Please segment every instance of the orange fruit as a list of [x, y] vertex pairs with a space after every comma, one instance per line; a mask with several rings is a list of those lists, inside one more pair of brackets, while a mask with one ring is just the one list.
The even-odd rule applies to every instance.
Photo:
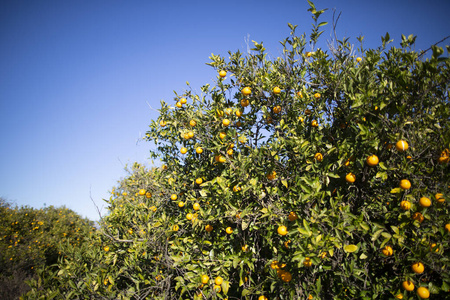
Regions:
[[316, 153], [314, 157], [318, 162], [321, 162], [323, 159], [323, 155], [320, 153]]
[[445, 229], [449, 232], [450, 232], [450, 223], [448, 223], [445, 225]]
[[321, 95], [320, 93], [315, 93], [314, 96], [314, 98], [318, 99], [319, 97], [320, 99]]
[[194, 217], [192, 213], [188, 213], [186, 216], [187, 221], [188, 220], [192, 220], [193, 218]]
[[194, 136], [194, 132], [193, 131], [189, 131], [188, 133], [188, 137], [191, 138], [195, 137]]
[[366, 162], [368, 165], [372, 167], [377, 165], [379, 162], [379, 160], [377, 156], [376, 155], [372, 155], [367, 157]]
[[247, 96], [251, 94], [251, 89], [248, 87], [244, 87], [241, 91], [241, 93], [245, 96]]
[[427, 208], [425, 207], [430, 207], [431, 205], [431, 200], [429, 198], [425, 197], [421, 197], [419, 201], [419, 205], [422, 207]]
[[318, 122], [315, 120], [314, 119], [311, 123], [311, 126], [314, 127], [318, 127]]
[[258, 300], [268, 300], [268, 298], [263, 295], [262, 295], [258, 297]]
[[105, 252], [108, 252], [110, 248], [108, 247], [110, 246], [105, 246], [104, 249]]
[[300, 116], [299, 118], [298, 116], [298, 120], [302, 123], [304, 122], [304, 118]]
[[382, 253], [386, 256], [392, 256], [393, 254], [393, 250], [391, 246], [386, 246], [382, 249]]
[[215, 286], [214, 284], [214, 290], [218, 293], [222, 292], [221, 291], [221, 286], [216, 284]]
[[441, 193], [436, 193], [435, 196], [436, 201], [439, 203], [444, 203], [445, 201], [444, 197], [442, 196], [445, 196]]
[[151, 198], [152, 196], [153, 195], [149, 192], [146, 192], [146, 198]]
[[414, 290], [414, 286], [413, 282], [409, 280], [405, 280], [404, 282], [403, 280], [402, 287], [407, 291], [412, 291]]
[[396, 295], [396, 299], [403, 299], [403, 295], [400, 293]]
[[243, 107], [247, 107], [249, 104], [249, 100], [247, 99], [242, 99], [240, 102], [241, 106]]
[[347, 182], [352, 183], [354, 183], [356, 179], [356, 178], [355, 174], [354, 174], [350, 172], [350, 173], [347, 174], [345, 178]]
[[226, 137], [226, 133], [224, 132], [220, 132], [219, 137], [221, 138], [219, 139], [224, 139]]
[[203, 181], [202, 178], [198, 178], [195, 180], [196, 184], [200, 185], [201, 184], [202, 184]]
[[139, 195], [143, 196], [144, 195], [146, 194], [146, 190], [144, 189], [140, 189], [139, 191]]
[[223, 280], [223, 278], [219, 276], [215, 278], [215, 284], [220, 286], [222, 284]]
[[358, 63], [362, 61], [362, 58], [361, 57], [357, 57], [356, 60]]
[[417, 295], [422, 299], [428, 299], [430, 297], [430, 293], [428, 289], [425, 287], [419, 287], [417, 290]]
[[173, 225], [172, 230], [174, 231], [178, 231], [179, 230], [179, 226], [177, 225]]
[[309, 257], [306, 257], [303, 263], [304, 266], [309, 268], [310, 267], [312, 266], [312, 262]]
[[276, 114], [280, 113], [282, 109], [280, 105], [278, 105], [273, 108], [273, 112]]
[[181, 98], [180, 101], [181, 104], [186, 104], [187, 103], [187, 99], [185, 98]]
[[268, 178], [266, 179], [273, 180], [276, 178], [277, 173], [274, 171], [273, 171], [265, 176]]
[[303, 95], [301, 91], [298, 91], [297, 94], [298, 97], [303, 98]]
[[234, 152], [233, 149], [228, 149], [227, 152], [228, 155], [231, 156], [232, 156]]
[[435, 252], [439, 252], [439, 248], [438, 248], [436, 243], [432, 243], [430, 246], [430, 251], [434, 251], [432, 250], [435, 249]]
[[246, 243], [245, 245], [241, 247], [241, 248], [243, 252], [247, 252], [248, 250], [248, 246]]
[[190, 122], [189, 123], [191, 127], [195, 127], [197, 123], [195, 120], [190, 120]]
[[411, 188], [411, 184], [409, 180], [405, 179], [402, 179], [400, 182], [400, 188], [404, 189], [405, 190], [409, 189]]
[[404, 140], [399, 140], [396, 144], [395, 146], [398, 151], [401, 152], [405, 151], [407, 150], [409, 146], [407, 142]]
[[198, 203], [194, 203], [193, 205], [193, 209], [197, 211], [200, 209], [200, 204]]
[[212, 226], [208, 224], [208, 225], [205, 226], [205, 230], [208, 232], [211, 232], [213, 230], [213, 226]]
[[225, 163], [226, 162], [226, 158], [223, 156], [219, 155], [218, 160], [220, 163]]
[[237, 117], [241, 117], [242, 115], [242, 111], [238, 110], [236, 110], [235, 114]]
[[424, 219], [423, 215], [419, 212], [415, 212], [412, 217], [413, 221], [414, 220], [420, 221], [418, 222], [421, 223], [425, 220]]
[[207, 284], [209, 281], [209, 276], [205, 274], [206, 275], [202, 275], [201, 278], [202, 285], [203, 284]]
[[226, 76], [227, 72], [225, 70], [221, 70], [219, 73], [219, 76], [223, 78]]
[[411, 207], [411, 203], [409, 201], [403, 200], [402, 202], [401, 200], [400, 206], [404, 211], [405, 209], [405, 211], [410, 209]]
[[171, 200], [175, 201], [176, 199], [177, 201], [177, 195], [176, 194], [172, 194], [171, 196]]
[[289, 221], [294, 221], [298, 219], [298, 216], [295, 212], [291, 211], [288, 216]]
[[270, 267], [273, 269], [278, 269], [279, 268], [279, 264], [278, 261], [274, 260], [276, 261], [272, 261]]
[[160, 121], [160, 126], [163, 127], [165, 127], [167, 124], [167, 122], [163, 120]]
[[180, 149], [181, 154], [186, 154], [187, 152], [187, 148], [183, 147]]
[[311, 110], [310, 109], [306, 109], [305, 111], [305, 115], [309, 115], [307, 116], [311, 115]]
[[284, 271], [283, 273], [282, 271], [280, 278], [281, 276], [282, 281], [286, 282], [287, 283], [291, 281], [292, 280], [292, 276], [290, 272], [286, 271]]
[[279, 234], [283, 236], [287, 235], [288, 232], [286, 226], [282, 225], [283, 226], [279, 226], [277, 230], [278, 234]]
[[230, 108], [226, 108], [224, 111], [226, 115], [230, 115], [232, 113], [232, 109]]
[[228, 234], [232, 234], [233, 233], [233, 229], [231, 227], [227, 227], [226, 229], [226, 233]]
[[280, 94], [281, 90], [279, 87], [274, 87], [273, 89], [273, 93], [276, 94]]
[[289, 246], [289, 243], [291, 243], [291, 240], [287, 240], [289, 241], [285, 241], [284, 244], [285, 248], [287, 248], [288, 250]]
[[418, 274], [420, 274], [424, 272], [424, 266], [421, 262], [417, 262], [413, 264], [412, 263], [411, 269], [412, 267], [412, 271]]
[[233, 189], [234, 192], [238, 192], [242, 189], [238, 186], [234, 186]]
[[224, 119], [222, 122], [222, 124], [226, 127], [230, 125], [230, 120], [228, 119]]
[[185, 203], [181, 201], [178, 203], [178, 206], [181, 207], [179, 208], [184, 207]]
[[199, 154], [200, 154], [204, 151], [203, 150], [201, 147], [197, 147], [196, 149], [196, 153]]

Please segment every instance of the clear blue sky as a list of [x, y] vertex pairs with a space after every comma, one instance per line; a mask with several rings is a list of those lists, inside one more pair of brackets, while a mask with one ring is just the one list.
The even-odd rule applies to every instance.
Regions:
[[[217, 73], [205, 64], [211, 53], [225, 55], [228, 50], [246, 51], [245, 39], [263, 41], [272, 57], [279, 55], [281, 48], [278, 42], [289, 34], [288, 22], [299, 25], [297, 33], [309, 32], [311, 21], [306, 0], [174, 1], [40, 1], [2, 0], [0, 7], [0, 196], [17, 204], [41, 208], [44, 204], [57, 206], [64, 205], [93, 220], [99, 219], [91, 198], [101, 207], [105, 205], [102, 199], [109, 197], [108, 191], [125, 175], [124, 166], [137, 161], [149, 165], [148, 152], [152, 144], [138, 141], [144, 135], [150, 121], [159, 115], [148, 107], [159, 108], [160, 99], [172, 103], [173, 91], [183, 92], [187, 80], [195, 90], [205, 83], [211, 83]], [[450, 1], [326, 1], [315, 1], [317, 8], [334, 8], [342, 13], [338, 26], [338, 36], [349, 36], [351, 42], [356, 43], [356, 37], [361, 34], [365, 36], [366, 46], [375, 47], [380, 44], [380, 36], [389, 31], [396, 47], [399, 43], [401, 34], [417, 34], [417, 49], [424, 49], [450, 34]], [[331, 21], [332, 9], [323, 15], [323, 21]], [[329, 38], [331, 26], [327, 26], [323, 38]]]

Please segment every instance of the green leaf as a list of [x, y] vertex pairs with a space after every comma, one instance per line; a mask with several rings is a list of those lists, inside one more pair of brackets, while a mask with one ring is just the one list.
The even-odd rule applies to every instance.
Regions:
[[348, 245], [344, 246], [344, 251], [348, 253], [352, 253], [358, 250], [358, 246], [353, 244]]

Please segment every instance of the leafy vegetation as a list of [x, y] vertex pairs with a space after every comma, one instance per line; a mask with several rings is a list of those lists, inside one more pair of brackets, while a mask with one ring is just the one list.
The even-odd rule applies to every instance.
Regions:
[[162, 167], [148, 170], [137, 163], [113, 191], [109, 201], [109, 214], [102, 221], [102, 233], [80, 247], [67, 247], [65, 254], [70, 259], [60, 259], [57, 270], [42, 277], [41, 289], [34, 288], [30, 294], [34, 299], [99, 297], [117, 299], [405, 299], [449, 297], [450, 285], [448, 249], [450, 225], [448, 203], [450, 192], [449, 150], [450, 146], [449, 58], [440, 47], [433, 45], [428, 52], [413, 51], [415, 36], [403, 37], [399, 47], [387, 47], [391, 42], [388, 34], [382, 38], [382, 46], [376, 49], [355, 48], [346, 39], [338, 40], [326, 50], [315, 48], [326, 22], [318, 22], [322, 13], [310, 2], [314, 25], [310, 36], [296, 34], [296, 26], [289, 24], [291, 35], [282, 41], [283, 56], [269, 60], [263, 44], [255, 42], [251, 53], [229, 52], [228, 58], [213, 54], [209, 64], [219, 72], [215, 84], [202, 86], [200, 95], [190, 88], [174, 98], [174, 105], [162, 102], [159, 119], [152, 121], [145, 138], [158, 146], [150, 155], [163, 161]]

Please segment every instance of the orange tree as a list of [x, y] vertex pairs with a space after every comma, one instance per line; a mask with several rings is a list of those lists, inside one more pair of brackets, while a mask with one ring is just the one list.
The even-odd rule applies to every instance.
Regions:
[[392, 41], [387, 33], [382, 39], [382, 45], [375, 49], [359, 48], [356, 54], [346, 39], [338, 41], [325, 51], [316, 47], [325, 23], [317, 21], [324, 10], [319, 10], [309, 1], [314, 24], [310, 36], [295, 34], [296, 26], [289, 24], [291, 35], [282, 41], [284, 55], [273, 60], [268, 59], [263, 44], [255, 42], [251, 53], [229, 52], [228, 58], [212, 54], [210, 65], [219, 72], [215, 84], [202, 86], [200, 95], [189, 89], [175, 96], [173, 105], [162, 102], [159, 118], [151, 123], [145, 138], [157, 145], [151, 156], [162, 160], [162, 167], [148, 170], [136, 163], [129, 176], [120, 181], [109, 200], [109, 214], [102, 221], [102, 235], [96, 237], [96, 242], [80, 259], [85, 267], [81, 270], [76, 259], [60, 261], [57, 282], [48, 292], [64, 294], [70, 290], [72, 297], [91, 295], [123, 299], [369, 299], [447, 297], [450, 287], [448, 252], [449, 242], [449, 149], [450, 145], [449, 60], [443, 49], [435, 45], [421, 53], [412, 50], [416, 38], [403, 36], [399, 48], [386, 46]]
[[64, 207], [56, 208], [52, 206], [41, 209], [36, 209], [28, 207], [14, 207], [4, 200], [0, 198], [0, 298], [5, 299], [16, 298], [29, 289], [24, 280], [35, 278], [36, 273], [45, 267], [55, 264], [62, 255], [59, 245], [61, 242], [68, 243], [78, 246], [84, 241], [89, 232], [94, 230], [92, 222], [82, 218], [74, 212]]
[[[158, 146], [153, 155], [162, 159], [167, 169], [163, 171], [166, 202], [162, 201], [168, 247], [165, 256], [174, 265], [170, 271], [174, 295], [193, 293], [198, 298], [234, 298], [263, 296], [270, 299], [315, 298], [325, 299], [350, 298], [368, 299], [393, 297], [414, 298], [414, 293], [403, 288], [402, 283], [408, 280], [434, 294], [447, 294], [450, 288], [448, 257], [444, 254], [449, 245], [448, 212], [450, 122], [449, 81], [449, 58], [439, 46], [432, 46], [429, 51], [419, 53], [412, 50], [416, 37], [403, 37], [399, 48], [386, 48], [391, 39], [387, 33], [378, 49], [359, 49], [360, 57], [356, 56], [347, 40], [339, 41], [326, 51], [314, 48], [324, 24], [317, 22], [321, 12], [310, 3], [315, 24], [309, 39], [312, 51], [307, 51], [307, 37], [295, 33], [296, 26], [290, 25], [291, 35], [282, 42], [284, 56], [268, 60], [263, 44], [255, 42], [251, 53], [229, 52], [228, 59], [212, 54], [210, 65], [219, 71], [215, 86], [204, 85], [199, 95], [190, 89], [175, 97], [175, 106], [163, 102], [158, 120], [151, 123], [147, 138]], [[424, 265], [423, 272], [416, 272], [412, 266], [416, 261]], [[181, 229], [170, 235], [174, 225]], [[209, 280], [202, 280], [202, 275], [207, 275]]]

